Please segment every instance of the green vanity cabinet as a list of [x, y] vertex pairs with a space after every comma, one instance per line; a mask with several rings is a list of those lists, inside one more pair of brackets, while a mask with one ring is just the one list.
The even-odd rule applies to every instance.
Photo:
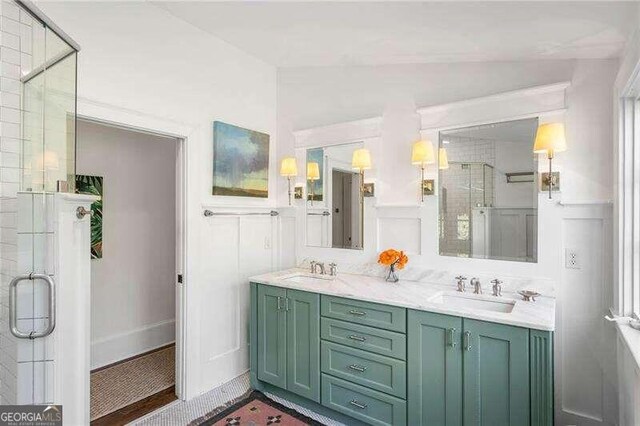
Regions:
[[407, 331], [408, 351], [408, 424], [415, 425], [471, 426], [486, 425], [495, 426], [510, 425], [553, 426], [553, 372], [552, 333], [512, 326], [420, 311], [409, 310]]
[[257, 287], [257, 359], [257, 378], [263, 381], [319, 403], [320, 397], [320, 329], [319, 320], [320, 300], [318, 294], [263, 285]]
[[273, 394], [350, 426], [554, 426], [553, 388], [553, 332], [538, 330], [339, 297], [260, 284], [251, 283], [251, 384], [253, 388]]
[[463, 319], [463, 368], [464, 372], [463, 387], [464, 425], [514, 426], [530, 424], [529, 361], [529, 329], [500, 324]]
[[408, 425], [427, 425], [458, 426], [462, 424], [462, 382], [462, 361], [463, 357], [461, 349], [462, 318], [426, 312], [408, 310]]

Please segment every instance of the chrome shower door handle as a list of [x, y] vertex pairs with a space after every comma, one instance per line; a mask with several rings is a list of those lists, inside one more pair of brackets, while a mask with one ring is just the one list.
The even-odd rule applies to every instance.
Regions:
[[[32, 274], [18, 275], [9, 283], [9, 325], [10, 331], [15, 337], [23, 339], [34, 339], [49, 336], [55, 328], [56, 323], [55, 308], [55, 283], [50, 275], [42, 274]], [[19, 330], [17, 324], [17, 287], [20, 282], [26, 280], [32, 281], [39, 280], [44, 280], [48, 287], [49, 303], [49, 319], [47, 327], [45, 330], [38, 332], [33, 331], [26, 333]]]

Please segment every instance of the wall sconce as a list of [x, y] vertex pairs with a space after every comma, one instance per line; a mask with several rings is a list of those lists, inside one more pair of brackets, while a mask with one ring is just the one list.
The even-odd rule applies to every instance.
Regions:
[[435, 160], [433, 146], [432, 142], [427, 140], [421, 140], [413, 143], [411, 164], [420, 166], [421, 172], [420, 189], [421, 187], [421, 202], [424, 202], [424, 192], [426, 184], [424, 176], [425, 168], [427, 164], [434, 164]]
[[319, 165], [317, 162], [308, 162], [307, 165], [307, 180], [311, 181], [311, 193], [310, 195], [311, 205], [313, 205], [313, 201], [315, 197], [315, 181], [320, 178]]
[[297, 176], [297, 166], [295, 157], [287, 157], [282, 159], [281, 164], [280, 175], [287, 178], [288, 182], [288, 194], [289, 206], [292, 206], [291, 196], [292, 198], [291, 181], [291, 177]]
[[362, 199], [364, 193], [364, 170], [368, 170], [371, 169], [371, 158], [369, 150], [365, 148], [354, 150], [352, 158], [352, 168], [359, 171], [360, 175], [360, 194]]
[[438, 157], [439, 161], [439, 169], [442, 170], [448, 169], [449, 167], [448, 157], [446, 149], [443, 147], [439, 149], [439, 153]]
[[552, 171], [552, 161], [556, 152], [561, 152], [566, 151], [567, 147], [566, 142], [564, 124], [562, 123], [547, 123], [539, 125], [536, 134], [533, 150], [534, 153], [539, 154], [546, 154], [549, 161], [549, 172], [545, 182], [548, 186], [549, 194], [549, 199], [552, 199], [552, 192], [555, 181], [553, 172]]

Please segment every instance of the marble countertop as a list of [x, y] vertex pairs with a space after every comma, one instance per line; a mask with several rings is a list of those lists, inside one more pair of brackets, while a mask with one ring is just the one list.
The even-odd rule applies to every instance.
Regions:
[[[251, 277], [248, 281], [252, 282], [353, 299], [391, 305], [432, 312], [547, 331], [553, 331], [555, 327], [555, 297], [537, 297], [535, 302], [524, 302], [520, 295], [503, 291], [503, 296], [499, 298], [492, 296], [490, 284], [485, 284], [484, 295], [473, 295], [468, 289], [466, 293], [457, 293], [455, 286], [404, 280], [395, 283], [390, 283], [381, 278], [363, 275], [340, 273], [332, 280], [314, 278], [306, 269], [294, 268]], [[432, 300], [442, 294], [468, 298], [509, 303], [516, 302], [511, 312], [498, 312], [467, 307], [452, 306]]]

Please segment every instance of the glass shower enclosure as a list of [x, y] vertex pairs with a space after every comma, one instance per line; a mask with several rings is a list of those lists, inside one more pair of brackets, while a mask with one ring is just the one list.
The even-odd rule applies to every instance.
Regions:
[[1, 41], [2, 81], [0, 88], [2, 104], [0, 145], [2, 149], [0, 160], [1, 175], [0, 220], [0, 272], [2, 276], [0, 350], [0, 404], [50, 404], [55, 402], [54, 377], [56, 358], [54, 348], [56, 336], [55, 323], [56, 261], [55, 257], [54, 192], [74, 192], [75, 181], [77, 45], [31, 3], [3, 1], [0, 10], [3, 34]]

